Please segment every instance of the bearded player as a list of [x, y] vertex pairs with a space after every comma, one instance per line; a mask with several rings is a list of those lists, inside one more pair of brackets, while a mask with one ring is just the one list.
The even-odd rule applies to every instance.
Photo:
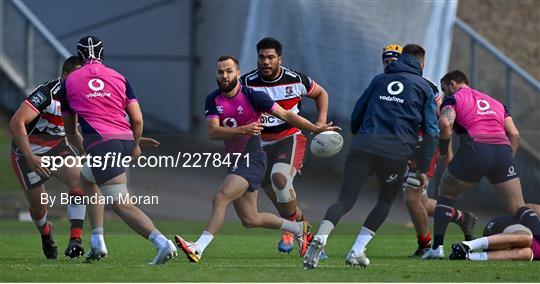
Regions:
[[191, 262], [199, 262], [203, 253], [220, 229], [224, 221], [226, 208], [232, 203], [244, 227], [249, 228], [260, 227], [270, 229], [281, 229], [292, 234], [298, 239], [300, 246], [300, 254], [303, 256], [313, 236], [308, 221], [295, 222], [267, 213], [259, 213], [257, 206], [258, 191], [266, 169], [266, 155], [261, 146], [261, 132], [263, 128], [260, 120], [262, 113], [266, 112], [295, 126], [316, 133], [331, 130], [336, 130], [340, 128], [327, 124], [317, 126], [291, 111], [287, 111], [277, 104], [265, 93], [248, 88], [237, 83], [240, 76], [238, 60], [231, 55], [220, 56], [217, 62], [216, 78], [219, 88], [206, 98], [206, 123], [210, 139], [223, 141], [227, 155], [240, 154], [240, 158], [230, 165], [226, 178], [213, 198], [212, 216], [197, 242], [186, 242], [180, 235], [175, 237], [178, 246], [186, 255]]

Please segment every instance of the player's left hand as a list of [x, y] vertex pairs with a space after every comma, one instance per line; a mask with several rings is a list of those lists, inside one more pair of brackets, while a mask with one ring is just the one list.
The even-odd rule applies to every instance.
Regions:
[[145, 137], [141, 137], [140, 141], [139, 142], [139, 146], [142, 147], [151, 147], [156, 148], [160, 146], [160, 142], [151, 138]]
[[317, 130], [313, 132], [315, 133], [313, 134], [317, 134], [321, 132], [328, 131], [341, 131], [341, 128], [337, 126], [332, 126], [333, 122], [328, 122], [330, 123], [326, 123], [320, 126], [317, 126]]

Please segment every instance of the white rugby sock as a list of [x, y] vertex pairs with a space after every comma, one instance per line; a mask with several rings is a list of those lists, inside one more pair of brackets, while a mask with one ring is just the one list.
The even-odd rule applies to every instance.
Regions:
[[331, 233], [334, 228], [334, 224], [330, 221], [326, 220], [324, 220], [320, 223], [318, 231], [315, 237], [315, 239], [319, 240], [322, 244], [326, 244], [328, 239], [329, 234]]
[[283, 223], [280, 229], [286, 231], [293, 233], [297, 237], [301, 235], [303, 231], [303, 223], [301, 222], [293, 222], [282, 218]]
[[467, 256], [468, 259], [472, 261], [487, 261], [488, 259], [488, 254], [485, 252], [479, 252], [477, 253], [469, 253]]
[[203, 255], [202, 254], [208, 245], [210, 244], [214, 237], [212, 234], [207, 231], [203, 231], [203, 232], [199, 238], [195, 243], [199, 254]]
[[371, 239], [374, 237], [375, 233], [372, 231], [364, 227], [362, 227], [360, 231], [352, 248], [355, 252], [361, 253], [364, 252], [365, 248]]
[[167, 241], [167, 239], [159, 230], [155, 229], [149, 234], [148, 238], [154, 245], [155, 247], [159, 249], [166, 245]]
[[68, 204], [67, 207], [67, 211], [68, 219], [71, 220], [84, 220], [85, 218], [86, 209], [86, 205], [80, 205], [72, 204]]
[[462, 243], [466, 245], [472, 250], [479, 250], [488, 249], [489, 244], [488, 241], [487, 237], [483, 237], [469, 241], [463, 241]]

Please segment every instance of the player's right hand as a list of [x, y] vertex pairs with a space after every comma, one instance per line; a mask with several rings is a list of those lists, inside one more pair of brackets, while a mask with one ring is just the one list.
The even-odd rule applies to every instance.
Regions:
[[49, 169], [45, 167], [42, 167], [42, 157], [32, 154], [31, 156], [27, 157], [27, 162], [30, 169], [42, 177], [50, 177], [51, 173]]
[[261, 122], [257, 121], [258, 122], [255, 122], [242, 126], [243, 131], [248, 134], [257, 136], [261, 134], [261, 132], [263, 129], [263, 125]]
[[323, 124], [319, 126], [317, 126], [317, 129], [312, 133], [317, 134], [321, 132], [328, 131], [341, 131], [341, 128], [337, 126], [332, 126], [333, 122], [328, 122], [330, 123]]

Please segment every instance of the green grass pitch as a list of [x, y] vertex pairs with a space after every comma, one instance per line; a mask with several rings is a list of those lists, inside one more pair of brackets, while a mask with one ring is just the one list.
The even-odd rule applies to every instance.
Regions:
[[[368, 247], [367, 254], [372, 263], [367, 269], [345, 266], [344, 258], [354, 240], [360, 224], [340, 224], [330, 238], [327, 250], [330, 259], [321, 263], [315, 271], [303, 271], [301, 259], [295, 251], [292, 255], [279, 254], [275, 248], [280, 233], [262, 229], [244, 229], [237, 223], [226, 223], [223, 229], [206, 251], [200, 264], [189, 263], [183, 254], [162, 266], [154, 267], [146, 264], [154, 257], [153, 245], [136, 234], [120, 221], [107, 221], [104, 232], [110, 256], [99, 262], [88, 264], [81, 259], [71, 260], [61, 257], [57, 260], [45, 260], [41, 251], [39, 238], [32, 223], [24, 223], [13, 221], [0, 221], [0, 281], [7, 282], [185, 282], [347, 282], [540, 282], [540, 262], [482, 262], [435, 260], [425, 261], [406, 257], [416, 248], [414, 230], [396, 225], [384, 225]], [[163, 221], [156, 224], [170, 239], [178, 232], [188, 239], [194, 239], [204, 227], [204, 223]], [[55, 222], [56, 237], [61, 255], [67, 244], [68, 231], [66, 221]], [[460, 238], [459, 232], [452, 224], [447, 237], [446, 250], [448, 255], [450, 243]], [[85, 233], [85, 247], [88, 247], [88, 229]]]

